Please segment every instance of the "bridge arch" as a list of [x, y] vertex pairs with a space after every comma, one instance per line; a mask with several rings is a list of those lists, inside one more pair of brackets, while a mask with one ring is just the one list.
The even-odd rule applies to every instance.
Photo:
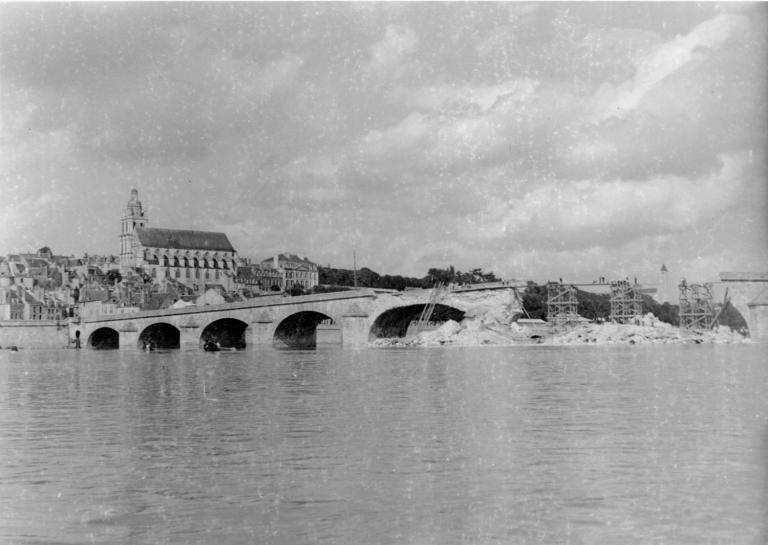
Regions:
[[88, 336], [87, 346], [92, 349], [101, 350], [119, 349], [119, 335], [118, 331], [110, 327], [101, 327], [95, 330]]
[[180, 348], [180, 330], [175, 326], [169, 323], [163, 322], [158, 322], [150, 325], [141, 331], [138, 340], [138, 347], [143, 349], [146, 345], [150, 345], [155, 348], [168, 349], [176, 349]]
[[[369, 332], [369, 341], [377, 338], [406, 337], [410, 323], [418, 320], [428, 303], [418, 303], [390, 308], [382, 312], [373, 320]], [[449, 320], [462, 321], [466, 315], [464, 311], [455, 307], [437, 303], [429, 320], [435, 322], [444, 322]]]
[[248, 323], [239, 319], [233, 318], [222, 318], [213, 321], [206, 326], [202, 331], [199, 341], [201, 346], [210, 341], [217, 342], [221, 348], [245, 349], [246, 345], [246, 330], [248, 327]]
[[316, 348], [318, 341], [318, 325], [323, 325], [338, 331], [338, 340], [341, 345], [341, 338], [340, 321], [327, 313], [313, 310], [300, 310], [288, 314], [279, 319], [275, 320], [276, 325], [272, 336], [272, 346], [286, 348]]

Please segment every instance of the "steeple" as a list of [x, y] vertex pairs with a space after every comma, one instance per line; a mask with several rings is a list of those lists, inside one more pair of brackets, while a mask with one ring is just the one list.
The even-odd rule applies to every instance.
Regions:
[[133, 247], [134, 229], [137, 227], [148, 227], [149, 219], [143, 208], [138, 196], [138, 190], [134, 188], [131, 191], [130, 198], [123, 212], [121, 220], [121, 226], [120, 241], [121, 245], [120, 256], [120, 265], [123, 270], [135, 265], [135, 257], [133, 254]]

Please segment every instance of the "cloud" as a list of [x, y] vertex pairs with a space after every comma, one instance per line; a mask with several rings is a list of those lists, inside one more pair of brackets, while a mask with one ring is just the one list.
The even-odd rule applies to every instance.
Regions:
[[[757, 4], [738, 14], [717, 15], [716, 8], [697, 4], [476, 4], [308, 5], [299, 3], [191, 4], [127, 4], [5, 5], [0, 8], [0, 73], [2, 185], [19, 186], [16, 205], [2, 210], [21, 226], [4, 240], [22, 240], [35, 195], [57, 191], [64, 199], [36, 207], [49, 220], [35, 224], [43, 246], [114, 252], [120, 213], [132, 185], [147, 197], [154, 225], [229, 231], [237, 248], [247, 257], [292, 248], [324, 262], [349, 261], [350, 248], [374, 248], [364, 263], [382, 272], [422, 274], [430, 266], [493, 266], [506, 273], [529, 260], [540, 268], [608, 266], [666, 245], [689, 259], [698, 234], [712, 254], [736, 240], [743, 260], [753, 259], [765, 237], [742, 226], [765, 226], [757, 219], [766, 197], [748, 189], [764, 183], [765, 160], [744, 174], [742, 151], [766, 147], [766, 10]], [[747, 219], [709, 229], [723, 209]]]
[[530, 101], [537, 86], [536, 82], [529, 80], [512, 80], [492, 86], [436, 86], [411, 89], [401, 88], [396, 94], [404, 105], [422, 110], [410, 113], [396, 124], [367, 132], [352, 146], [354, 155], [362, 164], [361, 169], [367, 171], [369, 167], [386, 171], [394, 167], [400, 169], [404, 164], [393, 162], [405, 158], [410, 168], [435, 171], [455, 168], [460, 171], [474, 164], [495, 159], [510, 143], [510, 138], [522, 118], [529, 115]]
[[370, 47], [370, 59], [362, 66], [364, 74], [376, 78], [394, 78], [401, 74], [406, 68], [402, 63], [419, 48], [419, 37], [413, 29], [406, 25], [397, 25], [391, 24], [386, 27], [384, 38]]
[[726, 155], [720, 158], [721, 166], [719, 170], [697, 179], [689, 179], [673, 176], [660, 176], [647, 180], [617, 180], [609, 182], [596, 182], [588, 180], [564, 183], [550, 182], [523, 193], [518, 198], [503, 202], [494, 202], [476, 216], [480, 237], [467, 236], [464, 243], [489, 245], [495, 243], [507, 248], [531, 244], [578, 249], [598, 245], [606, 247], [618, 246], [643, 236], [669, 234], [694, 230], [727, 212], [738, 203], [745, 184], [743, 173], [748, 160], [748, 154]]
[[744, 30], [748, 24], [746, 16], [728, 13], [723, 13], [698, 25], [687, 35], [678, 37], [662, 45], [639, 62], [633, 81], [624, 84], [615, 89], [607, 84], [600, 89], [596, 98], [598, 105], [595, 119], [599, 121], [612, 117], [621, 117], [635, 108], [646, 95], [661, 84], [664, 80], [696, 59], [697, 53], [703, 49], [717, 49], [733, 36]]
[[491, 85], [451, 85], [447, 84], [414, 88], [401, 88], [392, 95], [405, 106], [425, 110], [458, 115], [476, 115], [488, 112], [501, 101], [523, 101], [531, 97], [539, 83], [527, 78], [510, 80]]

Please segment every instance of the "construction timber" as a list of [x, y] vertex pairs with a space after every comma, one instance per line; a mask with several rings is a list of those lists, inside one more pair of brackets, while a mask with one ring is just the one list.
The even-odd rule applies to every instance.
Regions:
[[715, 318], [715, 312], [712, 300], [711, 284], [688, 284], [684, 279], [679, 285], [679, 314], [680, 328], [684, 330], [698, 330], [711, 329], [714, 324]]
[[610, 283], [610, 313], [609, 320], [619, 323], [635, 323], [642, 315], [642, 299], [640, 286], [636, 284], [632, 284], [627, 280], [615, 281]]
[[442, 297], [447, 287], [441, 283], [437, 283], [431, 291], [428, 303], [423, 308], [418, 320], [411, 321], [408, 328], [408, 335], [417, 334], [423, 331], [435, 330], [442, 323], [431, 320], [433, 314], [436, 306]]
[[574, 286], [556, 282], [549, 282], [547, 285], [547, 318], [552, 327], [556, 329], [564, 327], [570, 324], [574, 324], [579, 321], [578, 308], [578, 303], [576, 295], [576, 289]]

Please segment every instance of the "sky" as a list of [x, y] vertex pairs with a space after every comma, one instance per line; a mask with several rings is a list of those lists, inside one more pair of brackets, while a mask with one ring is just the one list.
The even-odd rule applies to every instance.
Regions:
[[764, 3], [357, 3], [118, 3], [0, 3], [0, 255], [49, 247], [57, 254], [119, 254], [120, 215], [135, 187], [154, 227], [225, 232], [240, 256], [261, 260], [278, 252], [294, 252], [322, 265], [347, 268], [366, 266], [381, 273], [423, 277], [430, 267], [483, 268], [505, 278], [589, 282], [598, 278], [634, 278], [649, 285], [659, 281], [662, 263], [674, 280], [709, 281], [723, 271], [768, 271], [768, 115], [768, 4]]

